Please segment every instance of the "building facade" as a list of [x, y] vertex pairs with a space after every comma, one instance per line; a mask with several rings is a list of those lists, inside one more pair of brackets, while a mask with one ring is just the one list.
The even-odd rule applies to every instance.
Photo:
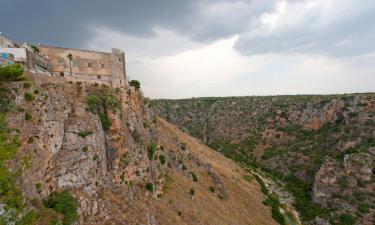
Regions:
[[126, 87], [126, 80], [125, 59], [124, 52], [118, 49], [112, 49], [111, 53], [92, 51], [57, 47], [38, 45], [39, 52], [49, 60], [51, 66], [50, 71], [54, 76], [62, 76], [71, 81], [78, 81], [111, 85], [114, 87]]

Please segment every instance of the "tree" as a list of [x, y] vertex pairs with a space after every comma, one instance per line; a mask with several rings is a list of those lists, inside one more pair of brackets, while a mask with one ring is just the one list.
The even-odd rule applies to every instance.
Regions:
[[67, 56], [67, 57], [69, 60], [70, 72], [71, 77], [72, 75], [72, 64], [73, 56], [70, 52]]
[[1, 82], [10, 81], [21, 81], [25, 79], [23, 76], [23, 73], [24, 71], [21, 65], [17, 64], [11, 64], [13, 65], [0, 66], [0, 84]]
[[135, 87], [135, 89], [138, 89], [136, 90], [140, 89], [140, 82], [137, 80], [131, 80], [130, 82], [129, 80], [129, 85]]

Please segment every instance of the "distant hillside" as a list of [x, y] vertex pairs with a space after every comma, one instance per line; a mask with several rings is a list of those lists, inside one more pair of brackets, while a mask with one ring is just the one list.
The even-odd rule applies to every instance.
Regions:
[[374, 167], [375, 159], [375, 93], [362, 94], [319, 96], [284, 96], [250, 97], [199, 98], [176, 100], [155, 100], [151, 102], [154, 109], [159, 115], [226, 156], [247, 167], [260, 168], [260, 172], [264, 173], [280, 184], [281, 189], [293, 194], [294, 198], [294, 207], [298, 210], [303, 221], [308, 224], [373, 224], [375, 213], [375, 171]]

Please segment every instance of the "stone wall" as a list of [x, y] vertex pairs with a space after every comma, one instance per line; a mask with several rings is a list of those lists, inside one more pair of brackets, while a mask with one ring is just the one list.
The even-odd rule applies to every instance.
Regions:
[[[63, 76], [68, 80], [101, 83], [105, 83], [115, 87], [123, 87], [126, 85], [125, 64], [125, 59], [124, 54], [121, 50], [113, 49], [111, 53], [91, 51], [57, 47], [43, 46], [39, 46], [39, 51], [51, 61], [51, 72], [57, 76]], [[72, 57], [72, 61], [68, 57], [70, 53]]]

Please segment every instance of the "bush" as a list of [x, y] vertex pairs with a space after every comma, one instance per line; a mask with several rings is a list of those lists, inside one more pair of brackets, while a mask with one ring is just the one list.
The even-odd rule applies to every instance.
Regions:
[[157, 145], [153, 143], [150, 143], [147, 147], [148, 158], [149, 160], [153, 160], [154, 154], [156, 150]]
[[108, 109], [114, 109], [118, 107], [119, 107], [120, 103], [116, 96], [110, 93], [109, 94], [107, 89], [102, 89], [103, 93], [101, 93], [100, 98], [98, 95], [94, 94], [89, 95], [86, 99], [86, 102], [88, 106], [88, 110], [94, 113], [99, 115], [104, 131], [108, 131], [112, 124], [107, 113]]
[[148, 192], [153, 192], [154, 190], [154, 185], [151, 183], [147, 183], [146, 186], [146, 190], [150, 191]]
[[194, 182], [197, 182], [198, 180], [198, 179], [195, 173], [193, 172], [190, 173]]
[[30, 88], [32, 85], [33, 84], [29, 81], [25, 81], [23, 84], [23, 87], [26, 89]]
[[215, 188], [212, 186], [210, 186], [209, 189], [210, 192], [215, 193]]
[[161, 164], [164, 165], [166, 163], [166, 159], [165, 155], [161, 154], [160, 156], [159, 154], [159, 159]]
[[90, 135], [94, 132], [90, 131], [82, 131], [78, 133], [78, 136], [82, 138], [86, 138], [85, 137]]
[[27, 112], [25, 114], [25, 120], [29, 121], [30, 119], [31, 121], [32, 117], [31, 113]]
[[105, 112], [106, 113], [102, 113], [99, 115], [101, 120], [102, 125], [104, 130], [107, 131], [109, 130], [112, 124], [111, 120], [109, 118], [107, 113]]
[[34, 100], [35, 100], [35, 96], [31, 93], [25, 93], [24, 96], [26, 101], [30, 102]]
[[89, 146], [84, 146], [82, 149], [83, 152], [85, 153], [89, 150], [88, 147]]
[[5, 95], [0, 93], [0, 112], [8, 112], [14, 109], [14, 105], [12, 99]]
[[86, 102], [88, 106], [90, 111], [94, 113], [95, 113], [98, 105], [98, 99], [96, 95], [90, 95], [86, 98]]
[[346, 214], [342, 214], [339, 218], [340, 224], [343, 225], [354, 225], [356, 221], [356, 219], [353, 215], [345, 213]]
[[195, 194], [195, 190], [194, 189], [190, 189], [190, 194], [193, 196]]
[[17, 64], [11, 64], [13, 65], [0, 66], [0, 84], [1, 82], [12, 81], [21, 81], [25, 79], [23, 76], [23, 73], [24, 71], [21, 65]]
[[78, 215], [77, 211], [78, 207], [78, 201], [67, 191], [63, 191], [61, 192], [54, 192], [49, 195], [43, 202], [45, 207], [53, 209], [53, 210], [64, 215], [64, 218], [62, 222], [63, 225], [69, 225], [71, 224], [78, 219]]
[[130, 84], [128, 85], [136, 88], [134, 89], [138, 89], [136, 90], [140, 89], [140, 82], [137, 80], [132, 80], [128, 82]]
[[40, 51], [38, 47], [38, 46], [32, 44], [30, 47], [31, 47], [33, 51], [39, 53]]

